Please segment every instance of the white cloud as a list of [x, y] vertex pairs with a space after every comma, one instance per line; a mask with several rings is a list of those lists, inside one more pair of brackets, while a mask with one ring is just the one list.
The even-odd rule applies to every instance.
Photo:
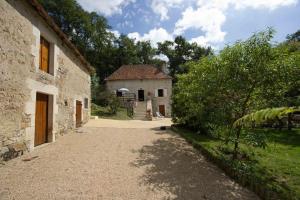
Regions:
[[119, 36], [120, 38], [120, 32], [116, 30], [108, 30], [106, 31], [113, 33], [111, 34], [115, 34], [113, 35], [118, 38]]
[[132, 3], [136, 1], [134, 0], [77, 0], [80, 5], [86, 10], [91, 11], [96, 11], [101, 13], [107, 16], [110, 16], [114, 14], [121, 14], [122, 12], [122, 8], [126, 6], [130, 3]]
[[297, 4], [297, 1], [299, 0], [232, 0], [231, 2], [235, 7], [237, 9], [241, 9], [249, 7], [256, 9], [266, 9], [273, 10], [283, 6], [288, 6]]
[[130, 33], [129, 32], [128, 37], [132, 39], [136, 39], [136, 41], [145, 41], [150, 40], [152, 46], [156, 47], [157, 46], [157, 42], [162, 42], [166, 40], [173, 40], [173, 39], [172, 35], [165, 30], [166, 29], [160, 28], [154, 28], [147, 33], [142, 36], [137, 32]]
[[222, 26], [226, 19], [226, 17], [222, 11], [216, 8], [203, 6], [195, 10], [194, 9], [190, 7], [185, 10], [182, 15], [182, 18], [176, 22], [175, 27], [174, 34], [177, 35], [183, 34], [187, 29], [199, 29], [204, 32], [205, 32], [205, 36], [198, 39], [198, 40], [202, 40], [204, 42], [222, 42], [224, 39], [226, 33], [221, 30], [221, 26]]
[[166, 62], [170, 61], [169, 60], [167, 56], [163, 54], [158, 54], [160, 55], [156, 55], [152, 58], [162, 60]]
[[185, 0], [152, 0], [151, 5], [151, 9], [152, 7], [153, 12], [159, 15], [161, 20], [167, 20], [169, 18], [168, 13], [169, 8], [174, 7], [181, 5], [184, 1]]
[[222, 30], [222, 26], [226, 20], [226, 12], [230, 6], [238, 10], [247, 8], [260, 9], [264, 9], [273, 10], [283, 6], [288, 6], [296, 4], [298, 0], [208, 0], [195, 0], [197, 4], [197, 8], [188, 7], [182, 14], [182, 17], [176, 22], [174, 32], [175, 35], [179, 35], [184, 33], [187, 29], [193, 29], [200, 30], [203, 34], [190, 40], [191, 42], [195, 42], [201, 45], [206, 46], [223, 42], [225, 38], [226, 32]]

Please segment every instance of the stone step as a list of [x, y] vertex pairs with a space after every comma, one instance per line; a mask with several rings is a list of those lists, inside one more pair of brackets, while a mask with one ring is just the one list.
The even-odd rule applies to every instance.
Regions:
[[146, 120], [146, 117], [134, 117], [135, 120]]
[[146, 113], [145, 109], [144, 111], [134, 111], [134, 113]]
[[146, 116], [146, 113], [134, 113], [134, 116]]

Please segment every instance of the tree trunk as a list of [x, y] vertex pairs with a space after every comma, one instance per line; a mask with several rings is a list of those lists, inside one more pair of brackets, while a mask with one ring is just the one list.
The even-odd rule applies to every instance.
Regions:
[[[250, 89], [248, 94], [243, 104], [242, 109], [241, 117], [243, 117], [246, 113], [247, 105], [252, 93], [253, 92], [256, 85], [256, 83], [253, 83], [253, 84]], [[236, 159], [237, 157], [239, 145], [239, 140], [242, 127], [240, 125], [237, 129], [235, 143], [233, 159]]]
[[289, 113], [288, 116], [287, 127], [289, 131], [292, 130], [292, 113]]
[[236, 159], [238, 154], [239, 143], [239, 139], [241, 131], [241, 127], [240, 127], [237, 129], [235, 143], [234, 150], [233, 159]]

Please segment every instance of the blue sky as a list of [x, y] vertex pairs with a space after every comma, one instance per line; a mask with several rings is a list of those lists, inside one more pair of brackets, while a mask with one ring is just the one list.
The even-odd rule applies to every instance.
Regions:
[[211, 46], [219, 51], [226, 44], [231, 44], [235, 41], [241, 39], [245, 39], [255, 32], [266, 29], [266, 27], [274, 27], [276, 31], [274, 41], [279, 42], [284, 40], [286, 35], [294, 32], [300, 29], [300, 0], [77, 0], [83, 8], [89, 11], [95, 11], [107, 18], [113, 32], [117, 35], [121, 33], [126, 34], [130, 37], [139, 40], [150, 40], [155, 47], [156, 42], [161, 42], [165, 40], [171, 40], [178, 35], [183, 35], [191, 42], [196, 42], [201, 45], [206, 46]]

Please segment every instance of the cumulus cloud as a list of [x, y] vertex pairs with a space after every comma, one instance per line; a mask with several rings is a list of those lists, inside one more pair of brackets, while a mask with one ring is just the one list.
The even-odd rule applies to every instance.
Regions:
[[241, 9], [249, 7], [256, 9], [266, 9], [273, 10], [283, 6], [288, 6], [297, 4], [297, 1], [299, 0], [232, 0], [232, 2], [231, 2], [235, 7], [237, 9]]
[[168, 12], [169, 8], [173, 7], [178, 6], [184, 2], [184, 0], [152, 0], [151, 5], [151, 9], [152, 7], [153, 12], [159, 15], [161, 20], [165, 20], [169, 19]]
[[167, 56], [163, 54], [158, 54], [160, 55], [156, 55], [152, 58], [162, 60], [166, 62], [170, 61], [169, 60]]
[[208, 0], [196, 0], [196, 8], [188, 7], [182, 14], [181, 18], [176, 22], [174, 32], [175, 35], [179, 35], [182, 34], [189, 29], [194, 29], [199, 30], [204, 33], [197, 37], [191, 39], [191, 42], [195, 42], [201, 45], [206, 46], [223, 42], [226, 34], [226, 32], [222, 30], [222, 26], [226, 20], [226, 12], [229, 7], [233, 7], [233, 8], [238, 10], [247, 8], [260, 9], [264, 9], [273, 10], [283, 6], [288, 6], [297, 4], [297, 0]]
[[182, 18], [176, 22], [175, 27], [174, 34], [177, 35], [183, 34], [187, 29], [199, 29], [204, 32], [205, 32], [205, 36], [198, 37], [198, 41], [202, 41], [202, 43], [211, 42], [215, 42], [215, 43], [223, 41], [226, 33], [221, 30], [221, 26], [222, 26], [226, 19], [224, 13], [220, 10], [216, 8], [203, 6], [195, 10], [194, 9], [190, 7], [185, 10], [182, 15]]
[[173, 39], [172, 35], [165, 30], [166, 29], [160, 28], [155, 28], [149, 31], [150, 32], [143, 34], [145, 35], [141, 35], [137, 32], [130, 33], [129, 32], [128, 37], [132, 39], [136, 39], [136, 41], [145, 41], [150, 40], [152, 46], [155, 47], [157, 46], [157, 42], [162, 42], [166, 40], [173, 40]]
[[118, 37], [116, 38], [120, 37], [120, 32], [116, 30], [106, 30], [111, 33], [116, 37]]
[[130, 3], [132, 3], [136, 1], [134, 0], [77, 0], [80, 5], [86, 10], [90, 11], [94, 11], [99, 12], [107, 16], [110, 16], [114, 14], [121, 14], [122, 12], [122, 8], [126, 6]]

